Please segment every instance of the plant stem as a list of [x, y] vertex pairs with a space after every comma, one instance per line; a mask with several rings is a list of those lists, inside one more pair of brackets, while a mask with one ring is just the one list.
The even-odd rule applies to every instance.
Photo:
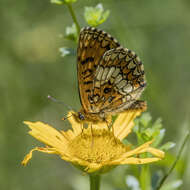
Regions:
[[151, 188], [151, 181], [150, 170], [149, 165], [143, 165], [141, 171], [140, 177], [140, 181], [141, 189], [144, 190], [150, 190]]
[[100, 190], [100, 175], [89, 175], [90, 181], [90, 190]]
[[176, 159], [169, 170], [168, 173], [167, 172], [163, 178], [162, 178], [157, 187], [156, 190], [159, 190], [162, 186], [166, 180], [167, 178], [171, 173], [175, 167], [178, 161], [185, 146], [185, 144], [186, 144], [189, 137], [190, 133], [188, 132], [185, 137], [183, 142], [177, 155]]
[[80, 26], [77, 20], [76, 16], [72, 7], [72, 4], [70, 3], [66, 3], [66, 4], [68, 8], [72, 18], [75, 24], [77, 29], [77, 32], [79, 35], [80, 31]]

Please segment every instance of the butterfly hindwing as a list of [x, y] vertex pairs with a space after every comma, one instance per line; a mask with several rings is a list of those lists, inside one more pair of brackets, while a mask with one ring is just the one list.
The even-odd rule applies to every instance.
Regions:
[[131, 107], [137, 109], [138, 105], [140, 109], [143, 105], [143, 100], [140, 104], [137, 100], [140, 96], [146, 84], [145, 79], [143, 66], [138, 56], [133, 52], [125, 48], [119, 47], [114, 49], [107, 51], [103, 56], [96, 70], [93, 82], [93, 92], [90, 97], [92, 110], [96, 112], [114, 113], [121, 112]]

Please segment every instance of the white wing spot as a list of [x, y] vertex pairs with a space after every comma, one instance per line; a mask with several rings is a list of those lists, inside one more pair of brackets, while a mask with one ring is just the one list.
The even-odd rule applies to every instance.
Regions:
[[120, 68], [115, 68], [117, 69], [113, 72], [112, 76], [115, 77], [119, 74], [120, 70]]
[[98, 79], [96, 80], [100, 80], [102, 76], [103, 72], [103, 67], [100, 67], [96, 78]]
[[109, 71], [107, 75], [106, 80], [109, 80], [115, 70], [115, 67], [111, 67], [109, 70]]
[[121, 74], [119, 74], [116, 78], [114, 82], [115, 84], [119, 83], [122, 79], [123, 78]]
[[128, 84], [127, 85], [123, 87], [123, 91], [127, 93], [130, 93], [131, 92], [133, 88], [132, 89], [132, 85]]
[[109, 71], [109, 68], [107, 66], [104, 70], [103, 74], [102, 75], [101, 80], [105, 80]]
[[127, 83], [127, 81], [125, 80], [120, 81], [117, 85], [116, 85], [118, 89], [120, 89], [124, 87]]

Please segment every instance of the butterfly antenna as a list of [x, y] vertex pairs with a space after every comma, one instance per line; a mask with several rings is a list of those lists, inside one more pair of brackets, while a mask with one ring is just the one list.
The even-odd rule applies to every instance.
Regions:
[[58, 100], [55, 98], [49, 95], [48, 94], [47, 98], [54, 102], [63, 104], [63, 105], [69, 109], [70, 110], [74, 110], [75, 111], [72, 107], [67, 105], [62, 101]]
[[62, 119], [64, 121], [71, 117], [72, 116], [73, 116], [72, 112], [71, 115], [67, 116], [67, 114], [64, 115]]

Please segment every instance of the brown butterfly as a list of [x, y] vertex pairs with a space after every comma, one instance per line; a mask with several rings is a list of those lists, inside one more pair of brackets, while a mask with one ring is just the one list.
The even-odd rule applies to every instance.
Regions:
[[72, 114], [78, 122], [91, 122], [95, 123], [108, 121], [109, 116], [128, 110], [135, 109], [146, 109], [146, 104], [144, 101], [138, 100], [146, 85], [143, 65], [138, 56], [132, 51], [122, 47], [110, 34], [92, 27], [86, 27], [81, 30], [79, 38], [77, 53], [77, 61], [78, 83], [80, 99], [82, 106], [80, 111]]

